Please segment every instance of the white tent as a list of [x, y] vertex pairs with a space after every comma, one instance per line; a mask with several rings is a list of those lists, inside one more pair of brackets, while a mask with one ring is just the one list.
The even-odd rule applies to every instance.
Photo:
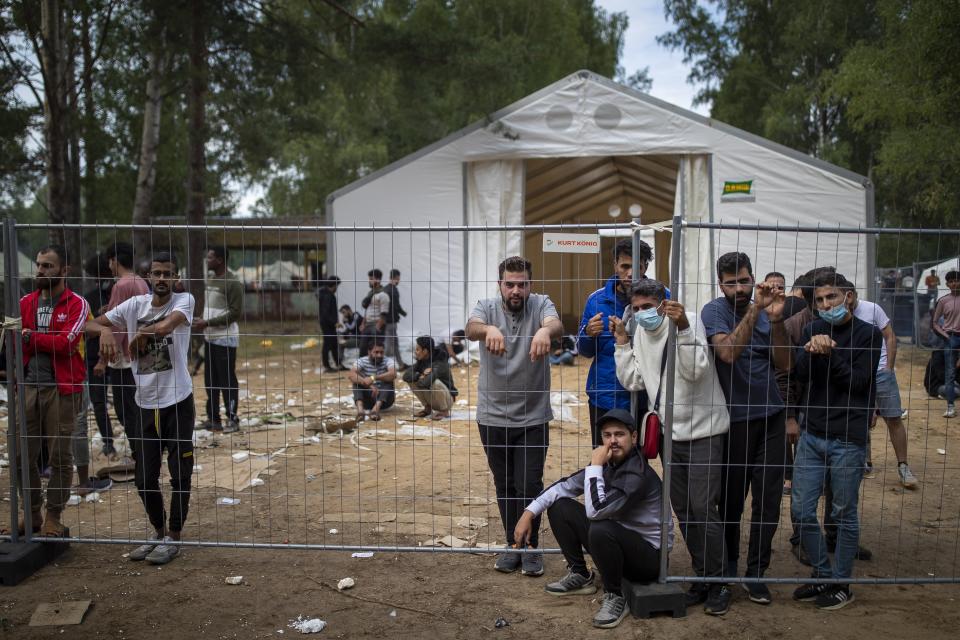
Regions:
[[[410, 313], [400, 326], [401, 335], [433, 334], [440, 337], [463, 325], [477, 299], [495, 293], [496, 265], [506, 255], [523, 254], [534, 262], [534, 278], [572, 318], [588, 293], [610, 274], [611, 257], [542, 253], [541, 235], [534, 230], [483, 232], [447, 231], [446, 227], [462, 225], [550, 224], [576, 222], [613, 222], [607, 212], [614, 204], [625, 212], [632, 204], [641, 204], [643, 224], [669, 221], [674, 214], [686, 220], [752, 224], [862, 226], [872, 223], [874, 189], [864, 177], [643, 94], [583, 70], [565, 78], [478, 122], [331, 194], [327, 202], [327, 220], [338, 227], [396, 227], [395, 232], [339, 231], [329, 236], [327, 272], [341, 277], [340, 302], [354, 304], [365, 294], [367, 270], [398, 268], [403, 274], [401, 298]], [[724, 252], [738, 249], [750, 255], [758, 278], [773, 270], [783, 272], [788, 280], [814, 266], [833, 264], [865, 290], [872, 279], [873, 247], [862, 235], [685, 230], [683, 236], [680, 297], [697, 310], [716, 294], [714, 260]], [[659, 278], [668, 278], [670, 233], [658, 233], [654, 246]], [[746, 193], [724, 194], [725, 183], [750, 186]], [[436, 227], [436, 232], [402, 231], [408, 225]]]
[[938, 264], [932, 266], [928, 265], [922, 271], [914, 274], [916, 284], [915, 287], [917, 293], [926, 294], [927, 290], [924, 280], [929, 273], [931, 269], [935, 269], [940, 279], [940, 283], [937, 298], [949, 293], [945, 277], [948, 272], [960, 270], [960, 258], [955, 257], [946, 260]]

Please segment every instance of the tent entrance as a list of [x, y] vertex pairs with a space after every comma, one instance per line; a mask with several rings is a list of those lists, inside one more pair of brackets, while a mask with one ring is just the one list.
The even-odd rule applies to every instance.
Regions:
[[[631, 220], [630, 206], [640, 205], [642, 223], [652, 223], [670, 220], [674, 214], [681, 155], [651, 155], [530, 159], [524, 160], [523, 222], [528, 225], [544, 224], [625, 222]], [[578, 326], [585, 299], [612, 274], [612, 253], [617, 237], [603, 236], [600, 255], [549, 253], [542, 252], [542, 233], [528, 230], [524, 239], [524, 255], [534, 264], [534, 280], [543, 280], [540, 290], [550, 295], [557, 307], [568, 333], [573, 333]], [[654, 248], [655, 264], [650, 265], [647, 275], [669, 282], [670, 233], [650, 233], [643, 238]], [[620, 214], [614, 218], [610, 209]]]

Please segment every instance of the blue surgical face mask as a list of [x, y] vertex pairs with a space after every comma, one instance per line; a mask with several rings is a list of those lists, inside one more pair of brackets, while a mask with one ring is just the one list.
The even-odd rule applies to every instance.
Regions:
[[659, 306], [647, 309], [641, 310], [635, 312], [634, 317], [638, 325], [648, 331], [656, 330], [663, 322], [664, 316], [659, 314]]
[[836, 306], [824, 311], [819, 311], [820, 317], [831, 325], [838, 325], [845, 319], [848, 312], [846, 304], [846, 295], [842, 302]]

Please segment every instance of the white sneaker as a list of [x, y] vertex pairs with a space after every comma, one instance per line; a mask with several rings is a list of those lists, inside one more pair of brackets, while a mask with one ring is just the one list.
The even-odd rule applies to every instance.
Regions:
[[174, 541], [169, 536], [165, 536], [161, 544], [157, 545], [146, 557], [147, 562], [157, 565], [167, 564], [179, 554], [179, 545], [168, 544]]
[[898, 466], [898, 473], [901, 485], [906, 488], [911, 489], [917, 488], [918, 480], [912, 472], [906, 463], [903, 463]]
[[957, 415], [955, 407], [952, 405], [948, 405], [946, 410], [943, 415], [943, 417], [948, 418], [955, 418]]
[[[147, 544], [139, 546], [128, 554], [128, 558], [132, 561], [142, 561], [154, 550], [157, 545], [156, 543], [152, 544]], [[159, 539], [154, 535], [152, 535], [147, 539], [159, 542]]]

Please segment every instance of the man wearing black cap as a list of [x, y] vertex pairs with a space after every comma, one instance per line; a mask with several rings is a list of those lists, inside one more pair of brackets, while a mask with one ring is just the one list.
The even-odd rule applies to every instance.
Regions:
[[[535, 531], [534, 520], [545, 511], [568, 565], [568, 575], [545, 586], [547, 593], [558, 596], [595, 594], [594, 574], [587, 569], [583, 549], [590, 553], [603, 581], [605, 591], [600, 608], [593, 619], [593, 626], [601, 628], [615, 628], [627, 614], [627, 604], [621, 589], [622, 578], [640, 583], [653, 582], [659, 575], [661, 480], [637, 450], [638, 432], [631, 413], [622, 409], [613, 409], [596, 421], [603, 441], [593, 452], [590, 463], [586, 468], [551, 485], [528, 505], [516, 525], [513, 539], [522, 546]], [[668, 548], [672, 541], [672, 520], [669, 526]], [[584, 495], [584, 504], [577, 501], [579, 495]]]

